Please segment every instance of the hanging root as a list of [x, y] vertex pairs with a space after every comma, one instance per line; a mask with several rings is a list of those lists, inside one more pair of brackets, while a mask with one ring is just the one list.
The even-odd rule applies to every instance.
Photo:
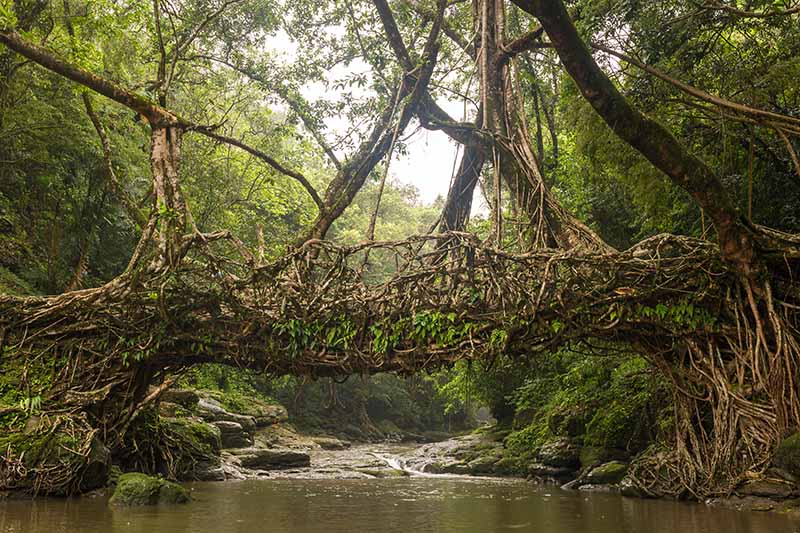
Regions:
[[766, 469], [781, 438], [800, 427], [800, 402], [798, 398], [797, 380], [800, 375], [800, 359], [795, 316], [790, 305], [783, 305], [783, 312], [777, 313], [771, 287], [767, 281], [757, 292], [750, 283], [740, 284], [727, 295], [726, 303], [733, 316], [733, 327], [718, 339], [703, 342], [690, 338], [680, 365], [660, 363], [661, 370], [671, 378], [673, 384], [675, 425], [674, 446], [669, 449], [655, 447], [636, 461], [632, 473], [635, 482], [648, 493], [656, 496], [691, 497], [700, 498], [730, 494], [740, 482]]

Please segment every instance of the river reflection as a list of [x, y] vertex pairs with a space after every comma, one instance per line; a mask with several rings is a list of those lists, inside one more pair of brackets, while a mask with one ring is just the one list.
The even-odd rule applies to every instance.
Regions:
[[346, 532], [459, 532], [534, 531], [538, 533], [659, 533], [663, 532], [744, 533], [800, 533], [800, 523], [778, 515], [728, 511], [694, 504], [628, 499], [612, 494], [584, 493], [534, 485], [520, 481], [459, 478], [405, 478], [400, 479], [342, 480], [259, 480], [219, 483], [199, 483], [190, 485], [194, 500], [190, 505], [143, 508], [109, 508], [104, 497], [61, 500], [12, 501], [0, 503], [0, 530], [4, 533], [105, 533], [112, 532], [145, 533]]

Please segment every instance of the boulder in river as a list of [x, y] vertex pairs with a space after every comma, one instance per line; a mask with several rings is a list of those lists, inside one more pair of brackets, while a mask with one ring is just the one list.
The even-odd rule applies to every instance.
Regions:
[[184, 488], [177, 484], [163, 479], [136, 472], [121, 474], [118, 480], [116, 489], [108, 503], [112, 505], [131, 506], [165, 504], [186, 503], [190, 501], [189, 494]]
[[500, 458], [494, 455], [483, 455], [467, 463], [471, 474], [476, 475], [483, 475], [492, 474], [494, 471], [494, 465], [498, 462]]
[[319, 449], [320, 445], [316, 443], [314, 438], [302, 435], [297, 432], [291, 424], [276, 424], [258, 429], [255, 434], [255, 443], [257, 447], [272, 448], [287, 448], [304, 450]]
[[512, 476], [524, 474], [524, 466], [518, 458], [506, 455], [505, 455], [496, 462], [493, 467], [493, 473], [500, 476]]
[[[438, 473], [462, 475], [470, 474], [470, 467], [466, 464], [459, 461], [454, 461], [440, 465], [436, 463], [430, 467], [430, 472]], [[429, 469], [425, 469], [422, 471], [428, 471]]]
[[554, 479], [563, 479], [572, 477], [574, 471], [572, 468], [548, 466], [541, 463], [533, 463], [528, 465], [528, 474], [533, 477], [537, 478]]
[[624, 477], [628, 470], [628, 464], [618, 461], [612, 461], [594, 468], [585, 476], [585, 482], [592, 485], [599, 485], [618, 484]]
[[196, 481], [222, 481], [226, 479], [226, 475], [225, 470], [219, 458], [215, 458], [211, 460], [201, 461], [195, 464], [190, 475], [186, 478]]

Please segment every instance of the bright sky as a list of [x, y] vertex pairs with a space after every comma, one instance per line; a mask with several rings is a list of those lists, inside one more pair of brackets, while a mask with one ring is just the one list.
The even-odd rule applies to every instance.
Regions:
[[[434, 202], [439, 195], [446, 198], [457, 152], [457, 147], [444, 133], [418, 128], [417, 122], [413, 121], [405, 132], [407, 153], [402, 155], [395, 153], [390, 165], [389, 176], [403, 183], [412, 184], [419, 190], [421, 203], [428, 204]], [[297, 53], [296, 44], [285, 34], [279, 34], [268, 39], [267, 46], [274, 55], [282, 56], [287, 61], [291, 61]], [[369, 72], [369, 67], [360, 60], [355, 60], [347, 67], [338, 66], [329, 73], [329, 82], [355, 72]], [[321, 82], [301, 88], [302, 95], [311, 102], [323, 97], [330, 98], [331, 91]], [[330, 141], [347, 130], [350, 124], [342, 118], [335, 117], [325, 121], [328, 128], [326, 136]], [[463, 104], [457, 101], [440, 99], [437, 103], [456, 119], [463, 119]], [[340, 28], [331, 28], [332, 32], [342, 31]], [[364, 125], [364, 133], [372, 125]], [[477, 207], [481, 203], [476, 194]]]

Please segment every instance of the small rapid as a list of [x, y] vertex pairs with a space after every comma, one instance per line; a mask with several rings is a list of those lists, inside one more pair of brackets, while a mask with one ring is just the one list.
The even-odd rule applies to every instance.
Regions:
[[374, 452], [367, 452], [372, 456], [386, 463], [390, 468], [407, 473], [411, 476], [422, 477], [455, 477], [455, 474], [438, 474], [424, 471], [430, 465], [430, 461], [412, 462], [398, 456], [381, 454]]

